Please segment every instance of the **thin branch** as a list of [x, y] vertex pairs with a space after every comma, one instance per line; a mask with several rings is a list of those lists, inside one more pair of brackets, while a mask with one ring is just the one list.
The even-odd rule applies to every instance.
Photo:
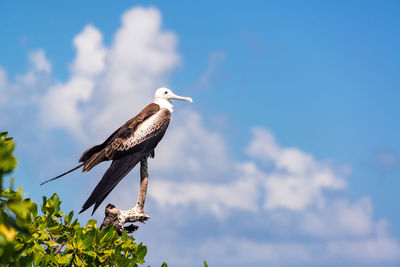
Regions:
[[111, 224], [115, 227], [120, 235], [125, 230], [130, 233], [138, 229], [138, 226], [132, 224], [127, 226], [123, 225], [127, 223], [139, 222], [143, 223], [150, 218], [144, 211], [144, 206], [146, 197], [148, 182], [148, 169], [147, 156], [141, 160], [140, 165], [140, 176], [141, 180], [140, 185], [139, 194], [136, 206], [129, 210], [120, 210], [115, 206], [111, 204], [108, 204], [105, 210], [105, 217], [102, 224], [100, 228], [101, 229]]
[[67, 242], [62, 242], [62, 244], [58, 247], [57, 248], [54, 254], [54, 255], [58, 254], [63, 247], [66, 243]]

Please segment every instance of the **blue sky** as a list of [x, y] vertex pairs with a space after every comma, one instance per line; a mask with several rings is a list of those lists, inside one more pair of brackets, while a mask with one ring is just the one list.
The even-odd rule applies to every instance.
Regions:
[[[72, 1], [61, 3], [49, 1], [0, 1], [0, 128], [16, 138], [19, 163], [15, 182], [22, 185], [29, 196], [39, 202], [43, 194], [60, 193], [65, 210], [78, 210], [106, 168], [107, 163], [87, 174], [76, 173], [45, 187], [37, 186], [41, 181], [73, 166], [86, 148], [102, 140], [150, 101], [156, 87], [168, 86], [178, 94], [192, 96], [195, 104], [176, 103], [171, 125], [150, 166], [149, 198], [145, 208], [153, 219], [141, 227], [135, 238], [149, 246], [148, 262], [155, 267], [165, 260], [173, 266], [199, 266], [204, 258], [213, 266], [274, 265], [280, 266], [339, 265], [397, 265], [400, 261], [400, 217], [397, 209], [400, 167], [399, 121], [400, 79], [400, 5], [398, 1], [306, 1], [255, 1], [250, 4], [239, 1], [203, 1], [199, 2], [159, 1]], [[136, 201], [138, 173], [133, 171], [113, 192], [104, 204], [128, 205]], [[94, 217], [102, 219], [102, 205]], [[82, 214], [80, 220], [87, 220], [90, 214]]]

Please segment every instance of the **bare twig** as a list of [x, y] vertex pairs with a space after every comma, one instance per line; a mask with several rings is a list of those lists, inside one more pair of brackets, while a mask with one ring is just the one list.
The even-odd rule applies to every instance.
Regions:
[[141, 162], [140, 169], [140, 178], [141, 176], [140, 189], [137, 204], [136, 206], [138, 210], [139, 211], [143, 213], [146, 196], [148, 184], [148, 166], [147, 159], [143, 159]]
[[150, 218], [144, 211], [144, 207], [146, 196], [148, 181], [148, 169], [147, 156], [141, 160], [140, 165], [140, 175], [141, 179], [138, 200], [136, 206], [129, 210], [120, 210], [112, 204], [108, 204], [105, 210], [105, 217], [102, 224], [100, 228], [102, 229], [107, 226], [111, 224], [115, 227], [120, 234], [125, 230], [129, 233], [134, 231], [138, 229], [138, 226], [132, 224], [127, 226], [123, 225], [130, 222], [139, 222], [143, 223]]
[[54, 255], [58, 254], [63, 247], [66, 243], [67, 242], [62, 242], [62, 244], [58, 247], [57, 248], [54, 253]]

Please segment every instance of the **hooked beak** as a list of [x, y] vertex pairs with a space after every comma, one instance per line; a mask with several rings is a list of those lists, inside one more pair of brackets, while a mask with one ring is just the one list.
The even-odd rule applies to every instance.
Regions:
[[174, 94], [169, 98], [172, 99], [181, 100], [186, 101], [192, 103], [193, 103], [193, 102], [192, 98], [188, 97], [179, 96]]

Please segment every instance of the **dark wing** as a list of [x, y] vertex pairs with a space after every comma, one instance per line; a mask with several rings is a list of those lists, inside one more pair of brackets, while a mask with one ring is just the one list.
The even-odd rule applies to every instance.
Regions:
[[134, 132], [139, 125], [148, 118], [156, 113], [160, 109], [158, 105], [152, 103], [147, 106], [137, 115], [133, 118], [129, 120], [123, 125], [114, 132], [106, 141], [99, 145], [97, 145], [85, 151], [80, 158], [79, 162], [84, 162], [83, 172], [87, 172], [99, 163], [103, 161], [114, 159], [111, 155], [107, 156], [104, 150], [108, 145], [118, 138], [126, 138], [133, 135]]
[[[107, 151], [107, 147], [115, 157], [116, 157], [88, 199], [83, 206], [80, 213], [84, 211], [95, 204], [92, 215], [98, 207], [119, 182], [128, 174], [139, 161], [148, 155], [152, 153], [155, 148], [164, 135], [169, 123], [170, 118], [170, 114], [168, 110], [162, 109], [154, 115], [152, 123], [144, 123], [137, 128], [136, 134], [136, 139], [128, 140], [129, 136], [125, 138], [118, 137], [106, 147], [103, 151]], [[136, 144], [131, 146], [126, 145], [120, 146], [115, 144], [128, 144]], [[118, 157], [119, 155], [127, 153], [128, 151], [129, 153], [122, 157]], [[146, 133], [144, 136], [137, 133]], [[139, 142], [135, 140], [141, 140]]]

